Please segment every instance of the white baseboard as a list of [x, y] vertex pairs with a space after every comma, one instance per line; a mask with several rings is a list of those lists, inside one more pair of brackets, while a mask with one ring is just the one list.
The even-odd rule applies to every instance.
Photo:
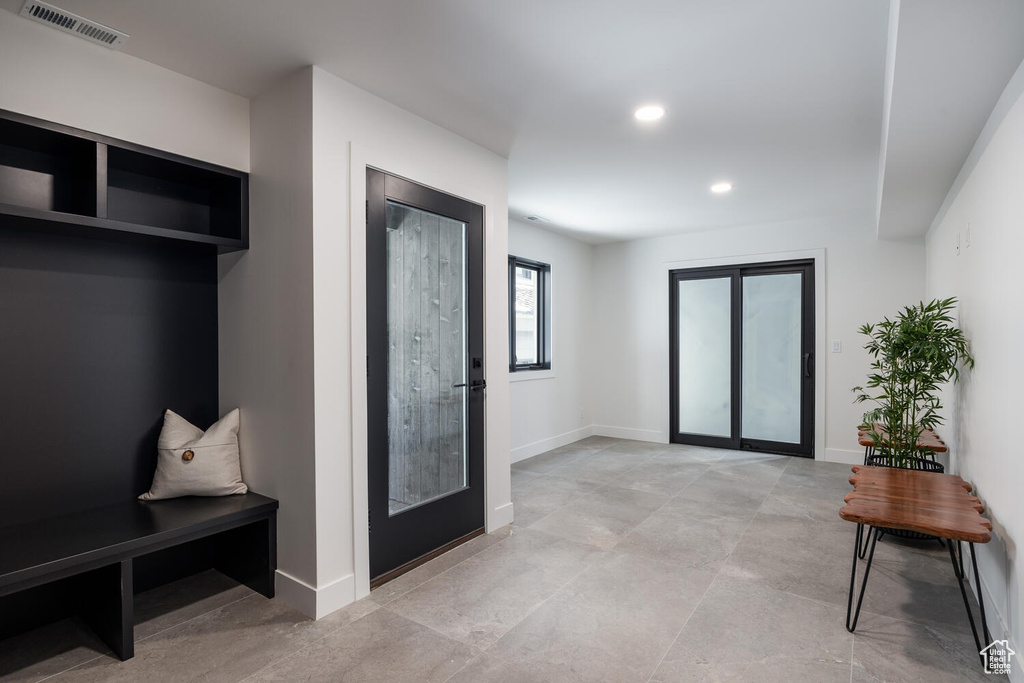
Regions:
[[276, 591], [276, 597], [282, 600], [290, 606], [311, 618], [316, 618], [316, 589], [303, 581], [292, 576], [280, 570], [277, 570], [275, 583]]
[[511, 463], [515, 463], [551, 450], [574, 442], [592, 435], [593, 431], [592, 425], [581, 428], [511, 449], [510, 456]]
[[350, 574], [336, 580], [331, 583], [317, 589], [316, 594], [316, 618], [320, 619], [355, 601], [355, 574]]
[[864, 452], [856, 450], [825, 448], [822, 460], [829, 462], [845, 463], [850, 465], [863, 464], [864, 460]]
[[[969, 585], [973, 591], [976, 599], [979, 594], [979, 589], [985, 600], [987, 621], [993, 641], [998, 640], [1007, 640], [1009, 648], [1017, 653], [1021, 653], [1010, 631], [1007, 627], [1005, 618], [999, 604], [994, 600], [991, 592], [981, 578], [974, 576], [970, 564], [965, 567], [969, 576]], [[1010, 658], [1011, 669], [1008, 677], [1011, 683], [1024, 683], [1024, 664], [1021, 660], [1021, 654]]]
[[319, 589], [278, 569], [275, 576], [276, 596], [292, 607], [313, 619], [319, 619], [355, 601], [355, 575], [345, 576]]
[[658, 443], [668, 443], [667, 435], [657, 430], [649, 430], [603, 425], [595, 425], [592, 427], [594, 435], [600, 436]]
[[485, 532], [491, 533], [513, 522], [514, 518], [513, 507], [513, 503], [510, 502], [493, 509], [487, 517]]

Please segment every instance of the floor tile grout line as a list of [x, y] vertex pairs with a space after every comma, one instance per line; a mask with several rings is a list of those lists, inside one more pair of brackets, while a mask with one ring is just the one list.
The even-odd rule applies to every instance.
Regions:
[[[607, 552], [612, 550], [636, 530], [641, 524], [659, 511], [671, 502], [678, 498], [680, 498], [685, 490], [696, 483], [700, 476], [704, 474], [704, 471], [700, 475], [681, 489], [676, 494], [661, 494], [664, 495], [668, 495], [668, 499], [660, 506], [654, 510], [638, 524], [628, 531], [610, 547], [604, 550]], [[536, 531], [543, 531], [532, 527], [543, 520], [560, 511], [581, 497], [588, 494], [579, 494], [568, 501], [568, 502], [532, 523], [530, 526], [523, 528], [529, 528]], [[769, 491], [759, 505], [758, 509], [751, 512], [751, 521], [760, 509], [760, 507], [775, 488], [778, 482], [777, 478]], [[614, 485], [615, 478], [613, 480], [604, 484], [600, 484], [597, 486], [599, 487], [588, 493], [594, 493]], [[712, 461], [702, 461], [694, 464], [707, 464], [708, 468], [721, 461], [722, 456]], [[646, 460], [643, 462], [648, 462], [655, 457], [657, 457], [657, 453]], [[780, 468], [779, 478], [786, 468], [786, 467]], [[629, 468], [631, 469], [622, 473], [623, 475], [635, 468]], [[635, 489], [623, 489], [626, 490], [635, 491]], [[738, 512], [741, 508], [736, 508]], [[737, 506], [729, 506], [733, 508]], [[644, 463], [639, 463], [638, 466]]]
[[35, 679], [36, 683], [41, 683], [44, 681], [50, 680], [73, 670], [102, 658], [111, 653], [109, 650], [103, 653], [56, 673], [51, 674], [39, 679]]
[[226, 608], [253, 597], [260, 594], [254, 592], [192, 617], [175, 625], [164, 628], [134, 642], [141, 643], [171, 630], [185, 626], [195, 620]]
[[[437, 634], [445, 639], [474, 650], [476, 648], [415, 619], [414, 617], [397, 612], [390, 607], [391, 603], [412, 591], [442, 576], [456, 567], [471, 559], [482, 555], [506, 542], [515, 530], [511, 530], [509, 535], [488, 547], [462, 560], [454, 565], [383, 604], [376, 603], [378, 609], [386, 610], [390, 613], [399, 617], [413, 622]], [[332, 631], [294, 651], [269, 663], [237, 682], [242, 683], [251, 679], [265, 669], [295, 656], [331, 635], [355, 623], [377, 611], [376, 609], [369, 613]], [[510, 631], [521, 623], [550, 599], [556, 595], [583, 572], [588, 568], [586, 566], [577, 573], [568, 578], [566, 582], [558, 587], [549, 597], [529, 610], [526, 615], [508, 630]], [[479, 649], [479, 653], [470, 658], [459, 670], [452, 674], [446, 681], [452, 678], [468, 666], [469, 662], [486, 653], [496, 642], [487, 647]], [[548, 534], [540, 530], [531, 530], [558, 540], [566, 540], [552, 534]]]
[[[951, 636], [957, 635], [961, 632], [950, 628], [947, 624], [938, 625], [874, 612], [870, 610], [863, 610], [861, 614], [868, 614], [925, 628], [935, 629]], [[838, 605], [821, 599], [795, 593], [782, 589], [766, 586], [770, 589], [797, 599], [807, 601], [827, 608], [839, 610], [843, 609], [842, 605]], [[777, 479], [761, 504], [754, 513], [740, 538], [745, 535], [755, 517], [762, 512], [763, 507], [777, 487], [782, 475], [795, 460], [795, 456], [791, 456], [785, 467], [782, 468], [779, 479]], [[723, 563], [720, 573], [731, 556], [731, 551]], [[853, 658], [851, 649], [851, 678], [852, 678], [852, 668]], [[853, 647], [853, 641], [851, 639], [851, 648]], [[719, 578], [717, 573], [715, 579]], [[856, 634], [851, 634], [854, 638]]]
[[[506, 542], [514, 532], [513, 527], [506, 536], [489, 546], [461, 560], [455, 564], [439, 573], [426, 579], [422, 582], [382, 603], [376, 603], [381, 608], [386, 607], [395, 601], [403, 597], [409, 593], [440, 577], [469, 560], [477, 557]], [[514, 526], [514, 521], [506, 526]], [[364, 599], [369, 599], [369, 595]]]
[[378, 605], [376, 608], [361, 616], [337, 627], [322, 635], [322, 636], [304, 644], [295, 650], [276, 658], [242, 678], [238, 679], [236, 683], [243, 683], [251, 679], [255, 676], [271, 667], [289, 659], [312, 647], [326, 638], [352, 625], [373, 614], [380, 609], [384, 609], [384, 607]]
[[678, 494], [668, 497], [668, 499], [627, 532], [610, 547], [606, 551], [610, 551], [618, 546], [627, 538], [636, 531], [638, 527], [659, 512], [667, 505], [673, 501], [678, 495]]
[[[499, 654], [495, 653], [490, 653], [490, 650], [506, 635], [521, 624], [550, 600], [560, 593], [571, 583], [594, 565], [591, 564], [584, 567], [572, 575], [562, 584], [547, 598], [530, 608], [524, 616], [512, 626], [502, 634], [503, 635], [486, 647], [481, 649], [482, 654], [488, 653], [506, 663], [511, 663]], [[559, 540], [567, 540], [556, 536], [549, 534], [548, 535]], [[608, 552], [597, 547], [598, 552], [603, 554]]]
[[[401, 614], [388, 607], [394, 602], [400, 598], [449, 572], [470, 559], [477, 557], [499, 546], [507, 541], [509, 537], [515, 533], [514, 527], [506, 537], [486, 548], [464, 559], [434, 576], [417, 585], [409, 590], [395, 597], [383, 604], [377, 603], [380, 608], [386, 608], [393, 613], [411, 620], [416, 621], [410, 617]], [[568, 540], [558, 536], [539, 529], [530, 529], [531, 532], [539, 533], [557, 540], [563, 541]], [[522, 529], [527, 529], [530, 527], [519, 527]], [[429, 628], [427, 624], [421, 624]]]
[[[430, 582], [455, 568], [464, 562], [502, 544], [508, 540], [508, 536], [497, 543], [482, 550], [468, 557], [435, 575], [429, 579], [405, 592], [400, 595], [396, 596], [387, 602], [383, 604], [378, 603], [378, 606], [385, 607], [404, 595], [406, 595]], [[638, 524], [628, 531], [625, 534], [622, 539], [616, 541], [613, 545], [608, 548], [601, 548], [594, 546], [602, 552], [610, 552], [613, 550], [630, 536], [641, 524], [670, 503], [680, 497], [684, 493], [680, 489], [680, 493], [674, 496], [654, 510]], [[890, 616], [869, 610], [863, 610], [862, 613], [885, 617], [897, 621], [928, 628], [935, 628], [939, 630], [951, 634], [955, 634], [959, 632], [953, 631], [944, 625], [940, 626], [936, 626], [933, 624], [928, 624], [921, 622], [916, 622], [897, 616]], [[773, 591], [804, 600], [826, 607], [838, 609], [842, 609], [842, 605], [839, 605], [829, 602], [797, 593], [780, 589], [772, 588]], [[768, 491], [768, 493], [763, 501], [762, 501], [757, 510], [752, 511], [751, 517], [743, 528], [743, 530], [739, 536], [740, 541], [746, 534], [754, 520], [768, 501], [778, 484], [779, 479], [776, 479], [776, 481], [772, 483], [772, 487]], [[531, 531], [542, 533], [542, 535], [561, 541], [573, 541], [570, 539], [566, 539], [543, 529], [537, 528], [533, 528], [529, 526], [522, 527], [523, 528], [527, 528]], [[725, 566], [734, 551], [730, 551], [723, 561], [722, 566], [715, 575], [716, 580], [718, 575]], [[568, 505], [567, 503], [550, 514], [552, 514], [560, 510]], [[568, 585], [568, 581], [564, 586], [559, 587], [558, 591]], [[551, 515], [546, 515], [540, 519], [543, 519]], [[786, 468], [784, 466], [781, 471], [784, 472]], [[600, 488], [595, 488], [593, 494]], [[579, 497], [571, 499], [578, 501]], [[736, 545], [738, 546], [739, 542], [737, 539]], [[398, 614], [394, 610], [388, 610]], [[580, 571], [581, 574], [586, 568]], [[531, 610], [527, 615], [535, 610]], [[687, 626], [684, 622], [683, 627]], [[701, 594], [701, 600], [704, 598]], [[427, 626], [425, 623], [421, 626]], [[583, 544], [586, 545], [594, 545], [592, 544]], [[684, 489], [690, 485], [689, 483]], [[738, 512], [740, 508], [736, 508]], [[711, 583], [715, 583], [713, 579]], [[553, 593], [550, 597], [554, 597]], [[398, 615], [404, 616], [402, 613]], [[412, 618], [408, 616], [405, 618]], [[734, 505], [729, 507], [735, 507]], [[581, 541], [576, 543], [582, 543]], [[787, 463], [786, 467], [788, 467]], [[734, 546], [733, 550], [735, 550]], [[509, 536], [511, 535], [512, 531]]]
[[538, 473], [544, 475], [553, 474], [558, 470], [580, 461], [585, 460], [605, 451], [621, 442], [621, 439], [606, 446], [600, 448], [592, 452], [580, 456], [558, 466], [546, 472]]
[[[510, 663], [499, 655], [490, 652], [491, 648], [505, 635], [522, 623], [545, 604], [550, 600], [560, 593], [573, 581], [592, 566], [590, 565], [584, 567], [577, 572], [568, 577], [566, 581], [557, 587], [555, 591], [545, 599], [532, 607], [523, 617], [502, 634], [502, 636], [486, 647], [480, 649], [480, 654], [490, 654], [505, 663]], [[393, 613], [415, 622], [447, 638], [454, 640], [449, 636], [441, 632], [429, 625], [418, 621], [414, 617], [400, 614], [391, 609], [389, 606], [395, 600], [393, 599], [381, 606], [382, 609], [386, 609]], [[538, 533], [556, 540], [563, 541], [570, 540], [544, 531], [540, 529], [534, 529], [530, 527], [523, 527], [523, 529], [528, 529], [534, 533]], [[540, 519], [536, 520], [538, 522], [570, 504], [574, 500], [576, 500], [586, 494], [580, 494], [579, 496], [575, 496], [569, 501], [565, 505], [561, 506], [551, 513]], [[421, 584], [416, 587], [417, 588], [445, 574], [459, 564], [461, 564], [461, 562], [442, 572]], [[499, 545], [507, 540], [507, 537], [494, 545], [470, 557], [476, 557]], [[599, 487], [588, 493], [594, 493], [604, 488], [610, 484], [600, 484], [597, 486]], [[609, 552], [610, 549], [603, 549], [597, 546], [593, 546], [597, 551], [603, 554]], [[539, 473], [540, 476], [549, 476], [547, 475], [558, 476], [553, 469], [551, 472]], [[661, 506], [651, 513], [652, 514], [658, 510], [659, 510], [673, 498], [669, 497]], [[609, 448], [612, 446], [609, 446], [594, 453], [595, 454]], [[402, 594], [404, 595], [416, 589], [415, 588]], [[592, 544], [581, 543], [581, 545], [590, 545]], [[453, 677], [460, 672], [457, 672], [451, 676]], [[468, 661], [467, 663], [463, 668], [468, 665]], [[567, 465], [573, 463], [565, 463]], [[514, 529], [510, 534], [514, 533]], [[466, 643], [462, 643], [463, 645], [467, 645]]]
[[[862, 609], [861, 614], [874, 616], [882, 618], [940, 631], [951, 636], [959, 635], [968, 631], [963, 631], [952, 628], [947, 624], [938, 624], [914, 620], [896, 616], [892, 616], [866, 609]], [[813, 603], [826, 608], [840, 610], [845, 609], [842, 604], [833, 603], [819, 598], [803, 595], [780, 588], [776, 588], [754, 580], [744, 579], [738, 579], [750, 583], [754, 583], [768, 588], [773, 591], [801, 600]], [[754, 517], [760, 513], [760, 509], [754, 513]]]
[[[383, 602], [378, 602], [372, 598], [372, 592], [363, 599], [368, 599], [374, 602], [380, 607], [384, 607], [433, 580], [473, 558], [502, 543], [507, 539], [507, 534], [505, 538], [500, 539], [490, 546], [468, 556], [457, 562], [453, 565], [435, 575], [431, 576], [416, 584], [408, 589], [389, 598]], [[437, 560], [444, 556], [443, 554], [431, 560], [432, 561]], [[457, 550], [458, 546], [449, 551], [453, 552]], [[428, 562], [419, 566], [427, 566]], [[402, 577], [400, 576], [395, 579], [396, 581]], [[507, 525], [511, 526], [514, 522]]]
[[474, 661], [483, 656], [483, 653], [470, 658], [456, 671], [452, 675], [445, 679], [443, 683], [447, 683], [453, 679], [459, 674], [463, 671]]
[[[527, 528], [558, 538], [565, 540], [573, 540], [558, 536], [533, 527], [538, 523], [562, 510], [569, 505], [583, 496], [598, 492], [610, 486], [614, 485], [610, 482], [605, 484], [601, 484], [595, 489], [587, 494], [580, 494], [575, 496], [563, 505], [537, 520]], [[641, 524], [659, 511], [676, 497], [676, 495], [668, 495], [667, 500], [645, 517], [608, 548], [599, 548], [604, 552], [609, 552], [617, 546]], [[640, 493], [654, 493], [650, 492], [638, 491], [634, 489], [627, 489], [620, 487], [615, 487], [628, 491], [636, 491]], [[654, 494], [657, 495], [667, 495], [665, 494]]]
[[[614, 485], [614, 480], [602, 483], [590, 481], [571, 479], [577, 483], [582, 483], [593, 484], [596, 486], [593, 490], [576, 494], [562, 505], [534, 521], [529, 525], [521, 528], [532, 528], [538, 523], [558, 512], [559, 512], [581, 498], [588, 495], [594, 494]], [[632, 491], [642, 493], [654, 493], [652, 492], [639, 491], [635, 489], [630, 489], [623, 487], [614, 487], [627, 491]], [[541, 476], [553, 476], [564, 479], [569, 479], [550, 472]], [[647, 462], [655, 456], [652, 456], [643, 462]], [[670, 500], [674, 496], [668, 496]], [[540, 529], [533, 529], [535, 530], [540, 531]]]
[[[587, 565], [574, 574], [573, 574], [562, 584], [557, 587], [549, 597], [530, 608], [524, 616], [508, 629], [496, 640], [488, 646], [479, 648], [479, 654], [489, 654], [491, 649], [501, 638], [526, 620], [531, 615], [540, 608], [588, 569], [591, 565]], [[381, 606], [381, 609], [386, 609], [392, 613], [416, 623], [450, 640], [471, 648], [477, 647], [458, 640], [411, 616], [398, 613], [387, 606]], [[531, 532], [538, 533], [558, 541], [565, 541], [570, 540], [539, 530], [531, 530]], [[505, 663], [510, 663], [499, 655], [490, 653]], [[597, 552], [602, 553], [608, 552], [596, 546], [593, 546]], [[592, 545], [578, 542], [581, 545]]]
[[[744, 530], [739, 536], [736, 543], [724, 559], [716, 574], [692, 609], [675, 636], [647, 679], [647, 683], [651, 681], [664, 662], [668, 654], [674, 646], [685, 629], [690, 620], [705, 598], [707, 594], [718, 579], [742, 538], [747, 532], [750, 526], [779, 482], [777, 478], [768, 493], [749, 520]], [[789, 462], [780, 470], [779, 479], [788, 466]]]
[[[680, 498], [687, 488], [697, 483], [699, 476], [696, 479], [685, 486], [678, 492], [670, 497], [665, 503], [654, 511], [632, 529], [631, 529], [608, 550], [612, 550], [616, 547], [629, 536], [634, 533], [639, 526], [670, 503]], [[759, 505], [758, 509], [751, 512], [748, 522], [748, 526], [769, 496], [774, 489], [777, 481], [768, 493], [765, 498]], [[738, 513], [743, 508], [727, 504], [729, 507], [734, 508]], [[747, 526], [741, 536], [745, 534]]]
[[856, 634], [852, 633], [850, 649], [850, 683], [853, 683], [854, 667], [854, 658], [855, 646]]
[[[258, 594], [255, 591], [249, 594], [192, 617], [172, 626], [167, 627], [151, 634], [145, 637], [134, 641], [134, 644], [142, 643], [156, 636], [184, 626], [195, 620], [208, 615], [252, 597]], [[36, 679], [38, 683], [54, 678], [81, 667], [112, 654], [112, 650], [108, 650], [96, 656], [56, 673], [52, 674], [40, 679]]]

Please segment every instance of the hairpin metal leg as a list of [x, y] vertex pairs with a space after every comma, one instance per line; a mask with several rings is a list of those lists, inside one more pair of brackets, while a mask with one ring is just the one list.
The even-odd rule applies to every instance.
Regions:
[[[976, 646], [980, 654], [981, 649], [992, 641], [988, 628], [981, 591], [979, 586], [978, 599], [983, 633], [985, 640], [983, 644], [979, 636], [965, 585], [965, 578], [962, 562], [962, 546], [958, 558], [952, 540], [948, 545], [955, 576], [956, 575]], [[973, 571], [977, 582], [978, 572], [973, 542], [969, 544]], [[956, 546], [960, 546], [959, 541]]]
[[[964, 555], [961, 541], [957, 541], [957, 547], [959, 562], [959, 573], [961, 578], [965, 578], [966, 574], [964, 566]], [[971, 550], [973, 555], [973, 544]], [[949, 542], [952, 543], [952, 540]]]
[[951, 554], [955, 558], [953, 561], [953, 568], [956, 578], [962, 580], [966, 577], [963, 562], [963, 549], [960, 541], [955, 541], [950, 538], [944, 546], [948, 548]]
[[867, 532], [870, 538], [870, 547], [855, 612], [853, 610], [853, 599], [856, 582], [857, 562], [862, 539], [864, 534], [864, 525], [858, 523], [855, 539], [854, 555], [852, 564], [846, 623], [847, 630], [852, 633], [856, 628], [871, 567], [876, 544], [880, 534], [873, 528], [869, 528]]
[[[984, 605], [982, 590], [980, 584], [980, 575], [978, 569], [973, 541], [972, 541], [969, 545], [973, 572], [973, 575], [977, 584], [979, 608], [986, 645], [992, 642], [991, 635], [988, 628]], [[961, 563], [961, 572], [963, 570]]]
[[[865, 559], [868, 548], [868, 544], [871, 539], [872, 535], [869, 531], [869, 534], [864, 537], [863, 542], [859, 549], [858, 556], [861, 560]], [[873, 535], [877, 540], [881, 540], [885, 532], [880, 528], [875, 528], [873, 531]]]

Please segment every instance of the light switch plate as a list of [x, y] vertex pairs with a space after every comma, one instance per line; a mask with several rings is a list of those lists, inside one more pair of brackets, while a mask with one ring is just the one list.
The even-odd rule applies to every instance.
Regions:
[[833, 340], [831, 343], [831, 353], [842, 353], [842, 344], [841, 340]]

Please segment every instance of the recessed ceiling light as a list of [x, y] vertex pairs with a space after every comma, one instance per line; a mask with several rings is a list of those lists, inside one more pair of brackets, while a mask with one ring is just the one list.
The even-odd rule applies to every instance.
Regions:
[[536, 222], [548, 222], [547, 219], [537, 215], [529, 215], [525, 217], [527, 221]]
[[726, 182], [720, 182], [712, 185], [710, 189], [714, 193], [720, 194], [729, 192], [733, 187], [732, 183]]
[[638, 108], [635, 112], [635, 118], [641, 121], [654, 121], [663, 117], [665, 113], [665, 109], [663, 107], [655, 105], [649, 105]]

